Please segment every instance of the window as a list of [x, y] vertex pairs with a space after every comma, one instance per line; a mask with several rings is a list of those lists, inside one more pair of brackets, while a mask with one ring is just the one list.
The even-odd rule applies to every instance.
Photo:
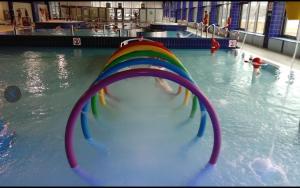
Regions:
[[188, 18], [189, 10], [188, 8], [185, 8], [185, 11], [183, 16], [183, 20], [186, 20], [187, 22]]
[[251, 2], [250, 5], [250, 10], [248, 24], [248, 28], [247, 26], [248, 30], [246, 31], [255, 32], [256, 14], [257, 16], [258, 8], [258, 3], [256, 2]]
[[287, 18], [284, 31], [284, 35], [294, 36], [295, 37], [297, 36], [297, 32], [299, 24], [299, 20], [288, 20]]
[[245, 30], [250, 32], [259, 33], [263, 34], [264, 30], [266, 17], [267, 11], [268, 2], [264, 1], [265, 2], [260, 2], [252, 1], [252, 2], [245, 4], [242, 5], [242, 10], [240, 24], [240, 28], [245, 29]]
[[59, 3], [60, 2], [49, 2], [50, 12], [51, 19], [52, 18], [60, 18]]
[[230, 15], [230, 12], [231, 4], [227, 2], [223, 2], [226, 3], [218, 7], [218, 25], [221, 26], [225, 26], [226, 24], [227, 19]]
[[218, 25], [221, 26], [222, 24], [222, 18], [223, 6], [219, 6], [218, 8], [217, 15], [218, 21]]
[[92, 1], [91, 4], [92, 7], [100, 7], [101, 6], [100, 2]]
[[243, 4], [242, 6], [242, 10], [241, 19], [240, 28], [246, 29], [247, 17], [248, 8], [248, 4]]
[[268, 3], [266, 2], [260, 2], [258, 17], [257, 24], [256, 32], [262, 34], [263, 34], [265, 26], [266, 17], [267, 11], [267, 7]]
[[193, 8], [193, 13], [194, 11], [193, 16], [193, 22], [197, 22], [197, 12], [198, 8], [194, 7], [196, 8]]

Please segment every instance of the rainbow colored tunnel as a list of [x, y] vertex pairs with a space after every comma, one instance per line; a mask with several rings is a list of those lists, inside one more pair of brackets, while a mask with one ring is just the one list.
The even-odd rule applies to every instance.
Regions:
[[[108, 91], [108, 86], [113, 83], [127, 78], [140, 77], [154, 77], [160, 79], [164, 79], [172, 81], [178, 84], [178, 91], [172, 95], [180, 95], [183, 86], [185, 89], [185, 93], [183, 105], [187, 106], [192, 93], [193, 94], [192, 107], [190, 114], [190, 118], [193, 118], [197, 110], [197, 103], [199, 103], [201, 115], [200, 118], [200, 125], [197, 134], [198, 137], [202, 137], [204, 133], [207, 116], [207, 112], [210, 118], [213, 128], [214, 140], [212, 152], [208, 163], [214, 165], [217, 161], [220, 150], [221, 142], [221, 132], [219, 120], [216, 112], [213, 106], [206, 96], [205, 96], [182, 63], [174, 54], [161, 43], [146, 39], [142, 40], [138, 39], [130, 39], [122, 43], [120, 48], [112, 54], [101, 73], [88, 89], [80, 98], [76, 103], [72, 110], [67, 123], [65, 135], [65, 145], [67, 157], [70, 165], [75, 171], [77, 174], [91, 182], [91, 177], [86, 173], [80, 169], [75, 156], [73, 145], [73, 134], [76, 123], [79, 116], [81, 117], [81, 125], [83, 134], [85, 138], [90, 144], [95, 145], [95, 143], [89, 130], [87, 114], [89, 110], [89, 104], [91, 104], [91, 109], [94, 116], [96, 118], [100, 117], [99, 106], [106, 106], [106, 96], [119, 100]], [[143, 68], [136, 68], [136, 65], [143, 65]]]

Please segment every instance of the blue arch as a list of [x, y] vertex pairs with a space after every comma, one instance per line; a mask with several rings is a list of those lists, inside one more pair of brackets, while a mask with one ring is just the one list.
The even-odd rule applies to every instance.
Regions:
[[[163, 67], [174, 72], [190, 81], [194, 84], [196, 83], [193, 80], [188, 74], [178, 67], [177, 66], [162, 60], [154, 58], [136, 58], [134, 59], [130, 59], [111, 67], [110, 67], [103, 72], [101, 72], [99, 76], [97, 78], [92, 85], [105, 78], [124, 68], [137, 65], [147, 65], [158, 66]], [[88, 122], [86, 114], [87, 114], [88, 110], [88, 102], [83, 108], [81, 114], [81, 125], [82, 129], [85, 139], [86, 139], [90, 141], [93, 140], [88, 127]], [[200, 125], [197, 136], [200, 137], [204, 134], [205, 125], [206, 123], [206, 110], [205, 106], [201, 103], [200, 104], [200, 108], [202, 113], [201, 118]]]

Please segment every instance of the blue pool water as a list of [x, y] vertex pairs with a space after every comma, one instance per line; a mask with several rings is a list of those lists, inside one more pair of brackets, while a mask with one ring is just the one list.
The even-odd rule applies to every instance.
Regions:
[[[166, 38], [164, 37], [171, 38], [177, 38], [179, 34], [180, 39], [181, 38], [196, 38], [201, 36], [197, 36], [194, 34], [190, 32], [186, 31], [163, 31], [143, 32], [139, 31], [135, 32], [135, 30], [121, 29], [120, 31], [120, 35], [121, 37], [125, 37], [129, 36], [134, 37], [142, 35], [145, 37], [159, 37]], [[17, 35], [25, 35], [44, 36], [72, 36], [71, 30], [69, 29], [36, 29], [34, 30], [23, 30], [17, 31]], [[106, 36], [113, 37], [119, 37], [119, 33], [118, 31], [116, 32], [112, 30], [105, 30], [104, 33], [102, 29], [97, 30], [91, 29], [90, 29], [75, 29], [74, 32], [74, 36], [95, 36], [102, 37]], [[13, 34], [13, 32], [8, 32], [5, 34]]]
[[[53, 36], [51, 35], [58, 36], [72, 36], [72, 33], [70, 29], [37, 29], [33, 30], [18, 30], [16, 34], [19, 35], [25, 35], [44, 36]], [[74, 36], [97, 36], [101, 37], [104, 36], [115, 37], [119, 37], [119, 31], [108, 30], [108, 29], [103, 32], [103, 29], [96, 30], [92, 29], [75, 29], [74, 32]], [[129, 30], [121, 29], [120, 32], [120, 36], [127, 37], [129, 34]], [[9, 34], [13, 35], [13, 32], [7, 32], [4, 34]]]
[[[102, 185], [200, 185], [219, 186], [246, 185], [250, 186], [269, 185], [300, 185], [300, 134], [298, 125], [300, 112], [300, 80], [296, 71], [293, 84], [287, 84], [287, 70], [282, 68], [278, 71], [267, 67], [263, 69], [261, 75], [255, 78], [252, 73], [252, 67], [228, 51], [219, 51], [213, 56], [206, 50], [172, 50], [185, 65], [203, 92], [209, 97], [219, 116], [222, 130], [222, 147], [217, 165], [213, 168], [205, 168], [212, 149], [213, 137], [211, 124], [208, 123], [204, 138], [196, 139], [200, 115], [198, 111], [193, 119], [188, 120], [191, 104], [186, 108], [181, 106], [183, 95], [172, 98], [156, 85], [153, 78], [139, 78], [123, 80], [110, 86], [110, 91], [120, 99], [120, 103], [110, 100], [107, 108], [101, 108], [101, 118], [96, 121], [89, 112], [90, 128], [95, 139], [106, 148], [102, 150], [94, 148], [84, 140], [79, 122], [77, 124], [75, 138], [75, 150], [80, 166], [101, 180]], [[15, 137], [12, 146], [1, 153], [0, 160], [0, 185], [88, 185], [85, 181], [81, 180], [70, 168], [65, 155], [64, 140], [66, 122], [74, 104], [97, 76], [106, 61], [116, 49], [30, 48], [0, 48], [0, 116], [9, 126], [9, 131], [15, 131]], [[10, 85], [16, 85], [22, 90], [22, 98], [14, 103], [7, 103], [3, 96], [4, 89]], [[176, 90], [176, 85], [170, 82], [171, 86]]]
[[192, 32], [184, 31], [153, 31], [151, 32], [139, 32], [138, 31], [137, 36], [143, 35], [145, 37], [154, 37], [171, 38], [197, 38], [201, 36], [195, 36], [197, 35], [190, 33]]

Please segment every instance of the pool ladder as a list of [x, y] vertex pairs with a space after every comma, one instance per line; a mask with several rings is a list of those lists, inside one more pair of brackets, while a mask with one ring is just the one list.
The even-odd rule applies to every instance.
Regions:
[[231, 31], [228, 33], [236, 35], [236, 40], [239, 41], [239, 37], [240, 33], [239, 31]]
[[212, 24], [208, 26], [206, 30], [206, 38], [208, 38], [208, 32], [209, 28], [213, 26], [213, 29], [212, 38], [214, 38], [216, 25], [214, 24]]
[[199, 26], [201, 28], [200, 33], [201, 33], [200, 37], [201, 35], [201, 39], [203, 34], [203, 29], [204, 23], [202, 22], [198, 23], [196, 23], [196, 37], [198, 34]]

